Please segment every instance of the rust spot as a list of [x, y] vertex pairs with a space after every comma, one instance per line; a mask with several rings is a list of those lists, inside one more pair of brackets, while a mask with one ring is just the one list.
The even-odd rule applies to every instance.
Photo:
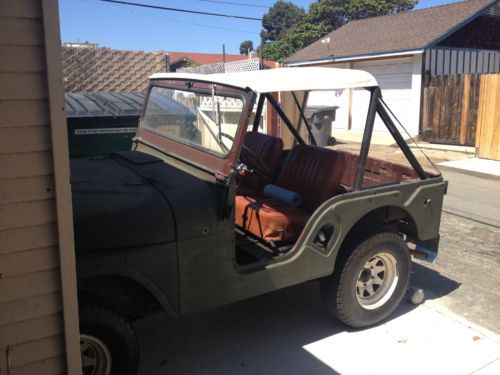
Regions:
[[482, 338], [478, 336], [474, 336], [473, 339], [473, 341], [477, 341], [481, 339]]

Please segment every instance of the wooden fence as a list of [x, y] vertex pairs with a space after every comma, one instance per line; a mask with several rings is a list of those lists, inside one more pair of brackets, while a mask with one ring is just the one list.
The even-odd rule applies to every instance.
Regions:
[[500, 160], [500, 74], [488, 74], [481, 76], [478, 120], [476, 138], [476, 146], [478, 150], [478, 157], [499, 160]]
[[[281, 107], [284, 112], [298, 131], [304, 140], [308, 139], [307, 138], [307, 130], [305, 126], [302, 121], [300, 111], [291, 92], [281, 92], [280, 95], [280, 99]], [[280, 136], [283, 141], [285, 149], [291, 149], [295, 144], [295, 138], [280, 118], [281, 123], [280, 128]], [[306, 94], [305, 92], [295, 92], [296, 100], [302, 105]]]
[[463, 74], [461, 75], [427, 75], [425, 83], [422, 118], [423, 140], [430, 142], [462, 145], [475, 146], [476, 128], [479, 102], [480, 82], [480, 75], [476, 74]]

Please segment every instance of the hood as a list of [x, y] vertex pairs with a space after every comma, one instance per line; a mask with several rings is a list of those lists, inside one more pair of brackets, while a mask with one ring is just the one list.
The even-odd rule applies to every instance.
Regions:
[[[173, 215], [168, 203], [149, 181], [139, 176], [132, 170], [118, 161], [111, 156], [76, 159], [71, 160], [71, 177], [74, 223], [75, 243], [77, 250], [87, 250], [132, 247], [140, 245], [162, 243], [175, 240], [175, 224]], [[156, 162], [161, 160], [154, 158], [147, 162]]]
[[75, 240], [76, 250], [91, 250], [134, 247], [151, 245], [200, 236], [217, 228], [217, 200], [214, 185], [164, 162], [158, 158], [139, 151], [117, 152], [106, 156], [77, 159], [71, 159], [71, 177]]

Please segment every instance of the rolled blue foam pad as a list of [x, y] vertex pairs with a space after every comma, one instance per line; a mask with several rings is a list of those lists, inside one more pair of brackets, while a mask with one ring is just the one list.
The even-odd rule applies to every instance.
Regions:
[[302, 198], [300, 193], [295, 192], [285, 189], [273, 184], [267, 184], [264, 189], [264, 196], [275, 199], [291, 207], [297, 208], [301, 205]]

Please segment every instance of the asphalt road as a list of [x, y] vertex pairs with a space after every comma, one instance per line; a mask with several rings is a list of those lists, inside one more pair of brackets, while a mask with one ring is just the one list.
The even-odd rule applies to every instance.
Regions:
[[448, 195], [445, 197], [444, 208], [446, 212], [452, 213], [487, 224], [496, 226], [500, 228], [500, 181], [473, 176], [462, 173], [447, 171], [443, 172], [445, 179], [449, 181]]
[[435, 263], [430, 265], [421, 261], [415, 264], [412, 284], [422, 287], [430, 299], [439, 298], [439, 303], [472, 321], [500, 334], [500, 182], [455, 172], [444, 172], [445, 179], [449, 181], [448, 194], [445, 199], [440, 231], [441, 235], [440, 251]]

